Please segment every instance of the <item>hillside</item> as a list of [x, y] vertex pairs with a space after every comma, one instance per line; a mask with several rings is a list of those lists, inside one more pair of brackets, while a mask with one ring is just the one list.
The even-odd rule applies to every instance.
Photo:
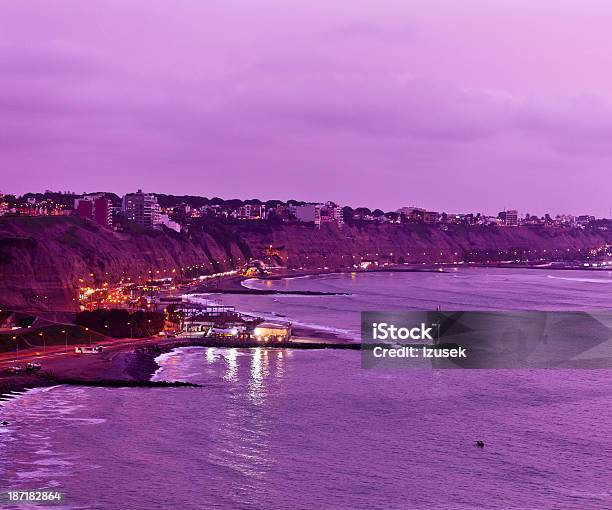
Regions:
[[501, 260], [512, 258], [542, 258], [546, 259], [577, 258], [608, 243], [610, 232], [594, 229], [585, 231], [535, 227], [450, 227], [447, 231], [421, 224], [406, 225], [372, 224], [339, 228], [325, 224], [319, 231], [308, 225], [259, 222], [221, 223], [211, 221], [194, 225], [188, 234], [179, 234], [173, 231], [145, 231], [135, 228], [129, 233], [116, 233], [77, 217], [1, 217], [0, 222], [0, 307], [76, 310], [78, 287], [85, 284], [107, 282], [111, 284], [123, 277], [131, 277], [133, 281], [144, 281], [152, 271], [157, 276], [186, 275], [189, 270], [216, 272], [239, 267], [250, 258], [261, 258], [291, 267], [343, 269], [363, 259], [374, 259], [383, 262], [435, 262]]

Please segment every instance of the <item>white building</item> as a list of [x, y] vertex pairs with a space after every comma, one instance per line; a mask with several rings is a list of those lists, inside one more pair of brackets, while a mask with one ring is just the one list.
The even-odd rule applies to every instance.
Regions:
[[324, 204], [308, 204], [290, 207], [290, 211], [298, 221], [305, 222], [313, 222], [318, 229], [322, 223], [336, 223], [340, 228], [343, 224], [343, 217], [342, 208], [337, 204], [333, 202], [328, 202]]
[[168, 215], [161, 213], [157, 215], [154, 226], [156, 228], [161, 228], [161, 226], [165, 226], [177, 232], [181, 232], [181, 228], [180, 224], [170, 219]]

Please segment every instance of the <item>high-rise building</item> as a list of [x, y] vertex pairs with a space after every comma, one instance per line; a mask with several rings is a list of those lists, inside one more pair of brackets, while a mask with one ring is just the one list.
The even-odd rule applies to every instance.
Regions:
[[314, 222], [315, 226], [320, 226], [321, 218], [321, 208], [320, 204], [306, 204], [293, 207], [293, 212], [297, 220], [301, 222]]
[[505, 225], [510, 226], [517, 226], [518, 224], [518, 214], [517, 210], [506, 210], [505, 213]]
[[324, 205], [320, 207], [320, 222], [329, 222], [336, 223], [340, 227], [344, 224], [343, 217], [342, 207], [335, 203], [328, 200]]
[[8, 210], [8, 205], [4, 200], [4, 196], [0, 191], [0, 216], [5, 215]]
[[157, 197], [153, 194], [148, 194], [144, 193], [139, 189], [136, 193], [132, 193], [124, 195], [122, 202], [122, 212], [128, 219], [146, 228], [153, 228], [157, 223], [157, 218], [160, 211], [159, 205], [157, 201]]
[[107, 228], [112, 228], [112, 208], [110, 200], [101, 194], [97, 195], [91, 195], [75, 199], [74, 208], [75, 210], [80, 216], [88, 218]]
[[343, 217], [342, 208], [334, 202], [328, 202], [324, 204], [307, 204], [296, 206], [290, 206], [289, 210], [296, 219], [301, 222], [313, 222], [316, 227], [319, 229], [322, 223], [336, 223], [340, 228], [343, 224]]

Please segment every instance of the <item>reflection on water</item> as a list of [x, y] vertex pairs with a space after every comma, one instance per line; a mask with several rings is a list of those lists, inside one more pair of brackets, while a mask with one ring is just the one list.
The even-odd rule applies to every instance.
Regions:
[[[139, 510], [143, 508], [178, 508], [185, 510], [208, 508], [332, 508], [610, 508], [609, 477], [611, 380], [604, 371], [409, 370], [381, 371], [359, 369], [359, 354], [351, 351], [284, 351], [272, 349], [205, 349], [191, 346], [158, 357], [161, 368], [155, 379], [187, 380], [202, 385], [198, 388], [84, 388], [62, 387], [46, 392], [34, 392], [2, 407], [10, 425], [0, 436], [0, 489], [54, 487], [66, 494], [66, 509]], [[488, 447], [483, 451], [475, 449], [472, 440], [483, 437]]]
[[[205, 350], [204, 356], [207, 363], [212, 368], [219, 364], [225, 365], [224, 381], [237, 382], [239, 378], [239, 358], [250, 357], [247, 395], [252, 403], [258, 405], [263, 404], [268, 396], [268, 390], [266, 386], [268, 378], [282, 379], [284, 372], [284, 363], [287, 353], [280, 350], [259, 347], [251, 350], [223, 349], [210, 347]], [[167, 366], [163, 360], [158, 379], [164, 373]], [[177, 362], [175, 356], [167, 363], [172, 365]]]
[[[2, 402], [1, 413], [11, 424], [0, 430], [0, 490], [56, 487], [67, 495], [65, 509], [139, 510], [146, 507], [197, 510], [204, 508], [323, 508], [416, 508], [420, 509], [527, 508], [612, 508], [609, 460], [612, 450], [609, 427], [612, 422], [612, 379], [605, 370], [494, 370], [394, 371], [360, 370], [360, 355], [352, 351], [286, 351], [271, 349], [209, 349], [186, 347], [161, 355], [155, 380], [184, 380], [202, 385], [197, 388], [62, 388], [33, 392], [16, 401]], [[360, 310], [432, 309], [440, 303], [443, 309], [541, 308], [544, 302], [550, 309], [611, 308], [612, 296], [605, 285], [546, 278], [546, 271], [461, 271], [457, 275], [425, 273], [350, 275], [272, 283], [302, 290], [349, 291], [345, 296], [231, 296], [240, 309], [254, 308], [286, 315], [288, 319], [358, 332]], [[485, 439], [484, 451], [472, 446], [475, 439]]]
[[249, 382], [249, 389], [248, 394], [251, 401], [256, 404], [261, 404], [265, 398], [264, 376], [267, 371], [267, 350], [265, 353], [265, 360], [263, 360], [262, 349], [257, 347], [252, 354], [251, 363], [251, 376]]
[[224, 379], [228, 381], [236, 381], [238, 368], [238, 361], [237, 359], [238, 355], [238, 350], [233, 348], [226, 351], [225, 359], [227, 364], [227, 371]]
[[274, 374], [277, 378], [282, 378], [284, 373], [284, 355], [283, 351], [279, 350], [278, 352], [277, 350], [276, 361], [275, 359], [276, 363]]

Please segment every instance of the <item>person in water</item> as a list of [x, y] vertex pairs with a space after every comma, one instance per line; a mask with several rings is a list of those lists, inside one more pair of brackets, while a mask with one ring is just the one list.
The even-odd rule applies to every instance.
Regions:
[[477, 440], [475, 445], [479, 448], [484, 448], [485, 444], [484, 441], [478, 440]]

